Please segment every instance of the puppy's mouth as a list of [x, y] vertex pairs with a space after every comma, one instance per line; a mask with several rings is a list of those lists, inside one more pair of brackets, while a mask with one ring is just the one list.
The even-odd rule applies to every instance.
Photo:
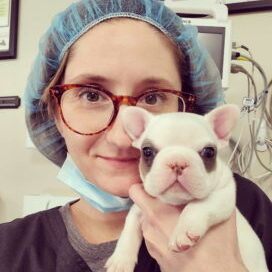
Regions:
[[179, 193], [183, 193], [190, 194], [188, 190], [183, 186], [182, 186], [180, 182], [177, 179], [161, 191], [161, 195], [171, 190], [172, 192]]

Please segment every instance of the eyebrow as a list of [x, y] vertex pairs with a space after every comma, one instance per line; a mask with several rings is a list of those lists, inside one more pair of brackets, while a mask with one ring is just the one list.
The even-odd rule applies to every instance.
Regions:
[[111, 80], [108, 79], [102, 76], [98, 75], [85, 74], [81, 74], [79, 75], [74, 78], [68, 81], [71, 81], [71, 83], [86, 83], [94, 81], [98, 83], [103, 83], [111, 81]]
[[174, 89], [175, 89], [173, 85], [170, 80], [164, 78], [156, 77], [151, 77], [147, 78], [142, 81], [141, 82], [142, 85], [151, 85], [155, 84], [156, 86], [156, 84], [164, 86], [167, 86], [167, 88]]
[[[99, 83], [101, 84], [106, 83], [111, 84], [116, 79], [110, 79], [100, 75], [92, 74], [80, 74], [74, 78], [70, 80], [69, 80], [71, 84], [87, 84], [91, 82]], [[157, 85], [164, 86], [161, 88], [170, 89], [176, 89], [173, 85], [170, 80], [160, 77], [150, 76], [152, 77], [145, 78], [137, 84], [137, 88], [146, 85]]]

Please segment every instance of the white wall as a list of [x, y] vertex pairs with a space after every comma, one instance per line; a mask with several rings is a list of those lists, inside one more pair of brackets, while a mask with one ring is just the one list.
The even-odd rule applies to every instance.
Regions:
[[[26, 131], [24, 117], [23, 106], [15, 110], [0, 110], [0, 222], [6, 222], [22, 215], [23, 195], [36, 194], [73, 195], [70, 189], [58, 182], [56, 178], [58, 168], [46, 159], [35, 150], [26, 148]], [[26, 0], [21, 1], [20, 12], [18, 46], [18, 56], [16, 60], [0, 60], [0, 96], [11, 95], [18, 95], [22, 97], [28, 74], [35, 55], [37, 51], [39, 37], [45, 30], [54, 14], [65, 7], [73, 1], [69, 0], [49, 0], [45, 1], [39, 0]], [[233, 39], [238, 42], [244, 43], [252, 50], [254, 57], [264, 68], [267, 73], [272, 76], [271, 68], [272, 58], [271, 50], [272, 38], [271, 34], [272, 16], [272, 12], [262, 12], [231, 16], [233, 23]], [[243, 76], [231, 76], [231, 87], [227, 94], [227, 101], [240, 103], [240, 98], [246, 93], [246, 82]]]
[[[37, 150], [31, 149], [26, 149], [26, 130], [24, 118], [24, 107], [22, 106], [18, 109], [6, 109], [0, 110], [0, 216], [0, 222], [9, 221], [22, 215], [22, 210], [23, 196], [27, 194], [44, 194], [67, 195], [72, 195], [70, 190], [56, 179], [58, 168], [41, 155]], [[41, 35], [47, 28], [54, 14], [67, 6], [74, 1], [68, 0], [48, 0], [44, 1], [40, 0], [22, 0], [20, 4], [19, 31], [18, 42], [18, 55], [16, 60], [0, 60], [0, 96], [11, 95], [17, 95], [22, 97], [28, 74], [38, 47], [38, 41]]]

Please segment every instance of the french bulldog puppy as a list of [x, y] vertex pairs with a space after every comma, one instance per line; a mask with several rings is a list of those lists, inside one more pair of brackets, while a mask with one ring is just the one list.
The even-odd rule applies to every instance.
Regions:
[[[172, 205], [186, 205], [181, 213], [176, 226], [169, 241], [169, 249], [177, 252], [187, 250], [197, 243], [201, 243], [201, 239], [210, 227], [229, 218], [235, 208], [236, 196], [235, 182], [231, 171], [227, 164], [219, 158], [218, 153], [219, 149], [227, 145], [232, 131], [236, 124], [239, 117], [239, 110], [237, 106], [231, 105], [226, 105], [215, 109], [204, 116], [191, 113], [184, 113], [180, 112], [163, 114], [154, 116], [148, 112], [138, 107], [128, 107], [122, 112], [123, 127], [133, 141], [133, 146], [141, 150], [141, 157], [139, 167], [145, 191], [152, 196]], [[133, 272], [142, 240], [140, 221], [141, 210], [134, 204], [128, 214], [124, 228], [113, 254], [106, 263], [107, 272]], [[241, 254], [245, 265], [250, 272], [264, 272], [268, 270], [262, 245], [255, 233], [241, 213], [236, 209], [238, 240]]]

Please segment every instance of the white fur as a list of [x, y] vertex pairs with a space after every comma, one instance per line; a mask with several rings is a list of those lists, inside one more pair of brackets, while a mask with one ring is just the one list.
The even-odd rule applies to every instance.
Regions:
[[[205, 116], [187, 113], [171, 113], [154, 116], [142, 109], [135, 107], [128, 107], [123, 113], [124, 128], [133, 141], [133, 145], [140, 149], [145, 139], [151, 140], [159, 150], [148, 173], [144, 174], [140, 167], [140, 172], [146, 192], [164, 202], [175, 205], [187, 204], [181, 214], [169, 242], [170, 249], [174, 251], [182, 251], [194, 246], [210, 227], [229, 218], [235, 208], [235, 182], [230, 169], [217, 155], [216, 160], [216, 166], [213, 171], [207, 171], [201, 158], [199, 152], [204, 146], [213, 144], [219, 149], [227, 144], [232, 130], [236, 123], [239, 116], [239, 111], [237, 107], [232, 105], [227, 105], [214, 110]], [[142, 238], [139, 220], [141, 212], [135, 204], [128, 214], [124, 229], [117, 244], [115, 251], [106, 264], [107, 272], [133, 272]], [[264, 250], [257, 236], [241, 213], [236, 210], [238, 238], [241, 255], [245, 265], [250, 272], [263, 272], [268, 271], [265, 260]], [[178, 174], [171, 168], [174, 164], [182, 168], [182, 173]]]

